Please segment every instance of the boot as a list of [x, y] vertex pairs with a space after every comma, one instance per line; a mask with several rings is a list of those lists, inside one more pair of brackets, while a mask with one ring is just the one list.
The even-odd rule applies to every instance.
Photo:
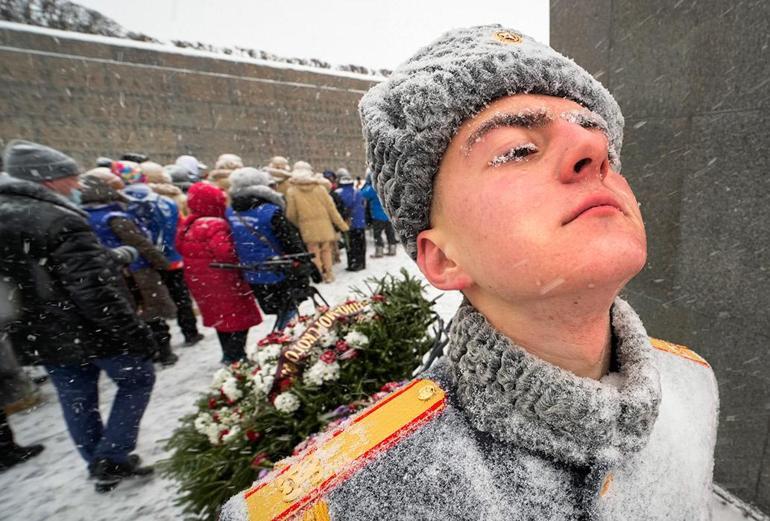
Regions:
[[170, 343], [166, 343], [160, 346], [158, 360], [163, 366], [171, 366], [175, 364], [178, 360], [178, 356], [172, 352], [171, 348]]
[[396, 254], [396, 245], [394, 244], [388, 244], [388, 247], [386, 255], [391, 256], [395, 256]]
[[15, 444], [7, 448], [4, 447], [0, 456], [0, 472], [10, 468], [40, 454], [44, 449], [43, 445], [39, 444], [27, 446], [20, 446]]
[[92, 478], [96, 480], [95, 488], [96, 492], [102, 493], [107, 492], [115, 488], [119, 482], [125, 479], [135, 477], [145, 477], [154, 473], [154, 468], [151, 466], [141, 466], [141, 459], [136, 455], [130, 455], [127, 462], [123, 463], [115, 462], [105, 458], [99, 459], [93, 462], [89, 466], [89, 472]]
[[375, 253], [370, 257], [375, 258], [379, 258], [383, 257], [383, 247], [381, 246], [376, 246], [375, 249]]
[[185, 339], [184, 344], [184, 346], [188, 347], [196, 345], [198, 343], [204, 339], [204, 335], [200, 333], [198, 333], [192, 337]]

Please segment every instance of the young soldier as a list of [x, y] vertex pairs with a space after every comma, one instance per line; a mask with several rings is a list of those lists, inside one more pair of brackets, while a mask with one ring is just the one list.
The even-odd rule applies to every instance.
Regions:
[[223, 518], [367, 520], [371, 519], [438, 520], [708, 520], [716, 426], [717, 390], [713, 373], [705, 361], [687, 348], [649, 338], [637, 314], [617, 294], [646, 264], [646, 236], [637, 200], [619, 171], [623, 121], [619, 107], [606, 89], [575, 63], [518, 32], [494, 25], [453, 30], [422, 50], [364, 96], [360, 109], [375, 186], [405, 247], [430, 282], [442, 290], [461, 290], [466, 298], [453, 320], [448, 355], [424, 375], [369, 409], [298, 457], [281, 462], [270, 476], [227, 503]]

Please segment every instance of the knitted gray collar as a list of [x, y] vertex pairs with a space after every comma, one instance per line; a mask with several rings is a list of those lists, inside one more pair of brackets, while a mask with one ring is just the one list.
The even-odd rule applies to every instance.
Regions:
[[611, 465], [627, 454], [641, 450], [646, 444], [657, 417], [661, 396], [659, 374], [653, 365], [651, 344], [639, 317], [625, 300], [616, 298], [611, 309], [611, 325], [618, 341], [617, 354], [620, 370], [618, 374], [612, 373], [600, 381], [579, 377], [533, 356], [499, 332], [467, 300], [458, 310], [451, 328], [449, 354], [452, 377], [459, 405], [473, 426], [497, 439], [569, 464], [585, 465], [595, 463]]

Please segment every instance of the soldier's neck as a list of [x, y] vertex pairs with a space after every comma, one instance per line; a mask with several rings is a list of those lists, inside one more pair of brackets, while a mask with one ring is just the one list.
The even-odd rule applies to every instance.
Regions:
[[531, 354], [556, 366], [571, 372], [580, 377], [599, 379], [609, 372], [611, 356], [610, 310], [615, 295], [608, 292], [604, 294], [595, 294], [577, 299], [572, 295], [560, 296], [515, 304], [487, 299], [469, 300], [495, 328]]

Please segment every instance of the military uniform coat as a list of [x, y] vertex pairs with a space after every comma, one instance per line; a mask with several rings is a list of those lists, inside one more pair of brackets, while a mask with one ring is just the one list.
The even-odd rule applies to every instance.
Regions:
[[713, 372], [704, 360], [687, 348], [649, 338], [639, 318], [624, 300], [617, 298], [611, 310], [616, 362], [614, 370], [599, 381], [581, 378], [530, 355], [494, 329], [478, 311], [464, 303], [453, 322], [449, 355], [422, 377], [353, 418], [338, 431], [328, 433], [301, 454], [280, 463], [270, 475], [249, 490], [231, 499], [223, 510], [222, 519], [443, 520], [607, 520], [708, 520], [716, 433], [717, 389]]

